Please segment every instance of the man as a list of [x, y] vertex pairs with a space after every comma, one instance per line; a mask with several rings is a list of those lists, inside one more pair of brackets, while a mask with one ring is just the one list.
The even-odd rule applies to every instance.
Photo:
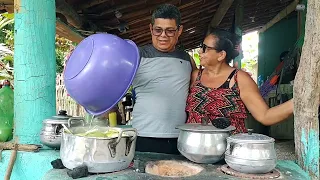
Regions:
[[135, 93], [135, 103], [133, 109], [133, 113], [132, 126], [138, 130], [138, 134], [136, 150], [143, 152], [155, 152], [173, 154], [178, 154], [177, 145], [177, 138], [180, 132], [176, 128], [176, 126], [184, 124], [186, 120], [186, 114], [185, 109], [189, 86], [191, 72], [196, 67], [194, 62], [186, 52], [177, 49], [176, 46], [178, 39], [182, 32], [183, 28], [181, 21], [180, 13], [177, 7], [169, 4], [163, 4], [156, 8], [152, 15], [152, 21], [150, 25], [149, 24], [152, 37], [152, 44], [140, 47], [140, 54], [141, 58], [139, 68], [132, 85]]

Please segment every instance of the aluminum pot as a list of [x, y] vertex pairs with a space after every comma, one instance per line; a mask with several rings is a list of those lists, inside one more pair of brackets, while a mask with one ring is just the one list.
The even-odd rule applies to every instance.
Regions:
[[276, 152], [274, 146], [274, 139], [270, 137], [260, 134], [252, 133], [252, 129], [248, 129], [248, 133], [243, 133], [231, 136], [227, 138], [227, 149], [225, 155], [225, 160], [228, 165], [233, 169], [239, 172], [243, 173], [256, 174], [267, 173], [273, 170], [276, 166], [277, 159]]
[[232, 131], [236, 129], [232, 125], [227, 128], [223, 129], [218, 129], [211, 125], [209, 125], [205, 122], [202, 123], [186, 124], [176, 127], [180, 130], [177, 147], [180, 153], [188, 159], [193, 162], [198, 163], [205, 163], [209, 164], [218, 162], [224, 158], [224, 154], [226, 150], [227, 145], [226, 138], [229, 137]]
[[[60, 110], [58, 114], [58, 115], [53, 116], [50, 118], [43, 120], [43, 124], [42, 128], [40, 132], [40, 139], [41, 143], [51, 148], [59, 149], [61, 144], [61, 135], [63, 127], [62, 124], [67, 125], [70, 118], [72, 118], [71, 116], [67, 115], [67, 111], [63, 110]], [[79, 123], [79, 121], [74, 121], [75, 123]], [[79, 118], [75, 118], [73, 119], [77, 119]]]
[[120, 133], [115, 137], [102, 138], [96, 137], [84, 137], [75, 134], [81, 133], [85, 133], [89, 128], [85, 126], [79, 127], [72, 127], [68, 129], [73, 133], [71, 134], [64, 129], [62, 133], [62, 140], [60, 152], [60, 156], [63, 164], [66, 168], [71, 169], [84, 165], [88, 166], [88, 171], [92, 173], [101, 173], [112, 172], [122, 170], [128, 167], [133, 159], [134, 158], [136, 142], [137, 133], [136, 129], [132, 128], [127, 128], [103, 127], [97, 127], [99, 131], [103, 132], [112, 129], [117, 131]]

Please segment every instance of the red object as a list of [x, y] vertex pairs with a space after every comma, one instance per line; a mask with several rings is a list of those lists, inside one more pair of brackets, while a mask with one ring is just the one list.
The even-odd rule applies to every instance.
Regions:
[[128, 168], [129, 168], [133, 167], [134, 163], [133, 161], [132, 161], [129, 166]]
[[[211, 120], [221, 117], [228, 118], [231, 122], [232, 126], [236, 127], [235, 133], [247, 132], [245, 125], [245, 120], [247, 117], [247, 113], [246, 108], [243, 102], [240, 97], [240, 91], [238, 87], [237, 78], [237, 74], [238, 70], [235, 71], [234, 80], [235, 78], [235, 85], [231, 88], [229, 88], [229, 81], [227, 80], [221, 87], [217, 88], [209, 88], [202, 85], [200, 81], [202, 72], [204, 70], [200, 70], [194, 86], [191, 88], [190, 93], [187, 99], [187, 105], [186, 110], [189, 114], [188, 118], [187, 123], [201, 123], [201, 119], [204, 117], [207, 117]], [[230, 79], [232, 78], [232, 73]]]
[[275, 75], [275, 76], [271, 78], [270, 83], [271, 85], [275, 85], [278, 81], [279, 75]]
[[280, 73], [279, 72], [282, 68], [284, 64], [284, 62], [281, 62], [276, 68], [276, 73]]
[[3, 86], [7, 85], [10, 86], [10, 81], [6, 80], [5, 80], [3, 84]]

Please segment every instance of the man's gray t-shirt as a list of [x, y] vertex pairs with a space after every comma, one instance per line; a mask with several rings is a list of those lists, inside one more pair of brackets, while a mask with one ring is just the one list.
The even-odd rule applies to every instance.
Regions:
[[179, 134], [179, 130], [176, 129], [176, 126], [186, 123], [186, 114], [185, 109], [192, 69], [189, 54], [180, 50], [176, 50], [172, 52], [166, 53], [159, 51], [151, 45], [147, 45], [140, 48], [140, 54], [141, 58], [139, 67], [132, 85], [136, 95], [136, 101], [133, 110], [132, 126], [138, 130], [138, 135], [144, 137], [171, 138], [176, 138]]

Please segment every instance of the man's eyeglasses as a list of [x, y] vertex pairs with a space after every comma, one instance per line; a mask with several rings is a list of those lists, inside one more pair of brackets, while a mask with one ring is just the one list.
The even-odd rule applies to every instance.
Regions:
[[175, 36], [177, 31], [178, 31], [179, 28], [175, 29], [167, 28], [169, 29], [163, 29], [158, 27], [154, 27], [152, 30], [152, 34], [155, 36], [162, 36], [160, 35], [164, 32], [162, 31], [165, 31], [165, 35], [169, 37], [171, 37]]
[[207, 49], [211, 50], [209, 49], [213, 50], [217, 50], [213, 47], [207, 46], [206, 44], [202, 43], [200, 45], [201, 50], [202, 48], [202, 53], [205, 53]]

